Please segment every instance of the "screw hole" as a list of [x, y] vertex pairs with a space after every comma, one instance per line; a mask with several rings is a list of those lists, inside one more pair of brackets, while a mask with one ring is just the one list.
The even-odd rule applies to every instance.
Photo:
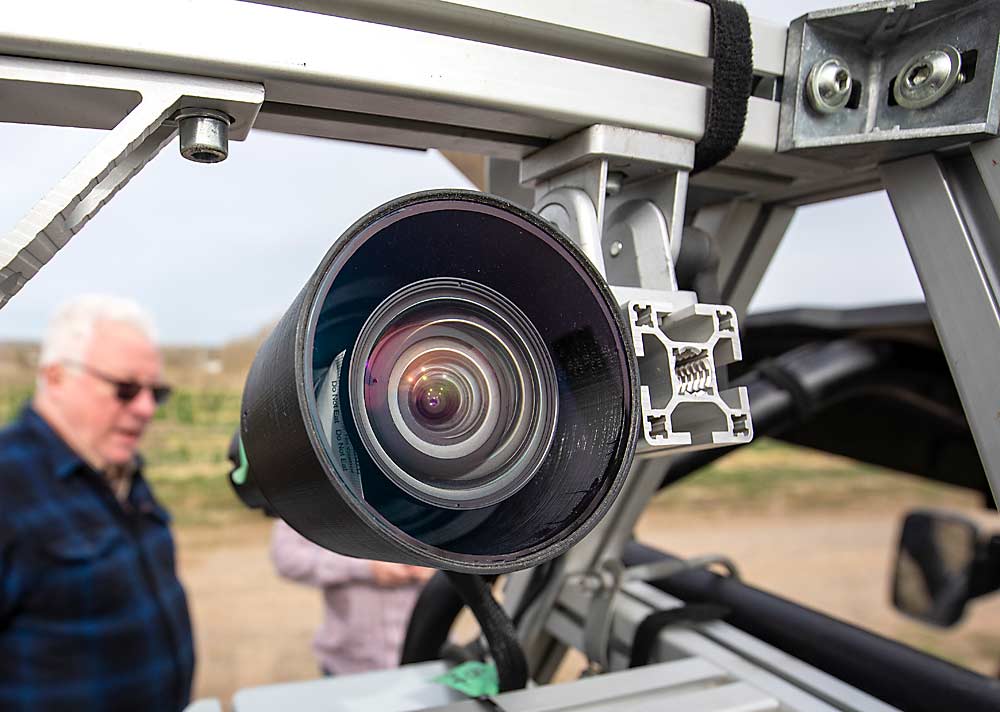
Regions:
[[960, 53], [961, 61], [961, 70], [964, 77], [964, 83], [967, 84], [973, 80], [975, 76], [978, 57], [978, 51], [975, 49]]
[[850, 96], [845, 106], [848, 109], [857, 109], [859, 108], [863, 91], [863, 83], [855, 78], [852, 83]]
[[896, 77], [893, 77], [890, 81], [887, 94], [887, 102], [888, 106], [893, 107], [898, 106], [898, 103], [895, 97], [895, 89]]

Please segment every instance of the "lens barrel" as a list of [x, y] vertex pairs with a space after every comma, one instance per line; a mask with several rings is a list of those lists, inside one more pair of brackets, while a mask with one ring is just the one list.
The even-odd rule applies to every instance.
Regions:
[[597, 522], [616, 496], [632, 458], [639, 409], [635, 357], [616, 304], [605, 283], [582, 254], [549, 223], [496, 197], [465, 191], [437, 191], [406, 196], [382, 206], [358, 221], [336, 242], [256, 356], [243, 396], [242, 437], [255, 480], [274, 510], [307, 538], [340, 553], [469, 572], [503, 572], [536, 565], [566, 550]]
[[437, 506], [476, 509], [499, 503], [524, 486], [540, 467], [553, 440], [559, 401], [555, 369], [541, 336], [522, 312], [502, 295], [476, 282], [437, 277], [408, 285], [386, 299], [363, 325], [352, 355], [348, 379], [352, 413], [363, 447], [387, 476], [415, 498]]

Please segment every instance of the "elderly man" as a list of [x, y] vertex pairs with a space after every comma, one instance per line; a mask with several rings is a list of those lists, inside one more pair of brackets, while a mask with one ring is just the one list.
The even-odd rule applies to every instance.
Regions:
[[57, 312], [42, 346], [36, 397], [11, 426], [0, 432], [0, 710], [180, 710], [189, 700], [194, 661], [191, 630], [185, 595], [175, 573], [173, 540], [168, 528], [169, 518], [142, 477], [137, 450], [142, 435], [169, 391], [162, 381], [161, 364], [149, 317], [131, 301], [92, 295], [74, 300]]

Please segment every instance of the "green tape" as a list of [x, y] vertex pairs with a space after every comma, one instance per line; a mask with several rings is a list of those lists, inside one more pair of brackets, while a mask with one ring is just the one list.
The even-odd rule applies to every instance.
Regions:
[[476, 661], [471, 661], [460, 664], [443, 675], [436, 677], [433, 681], [441, 683], [473, 698], [491, 696], [499, 694], [499, 682], [498, 675], [495, 665]]
[[241, 437], [238, 442], [240, 463], [238, 467], [233, 470], [231, 474], [232, 481], [237, 485], [242, 485], [246, 483], [248, 468], [249, 466], [242, 439]]

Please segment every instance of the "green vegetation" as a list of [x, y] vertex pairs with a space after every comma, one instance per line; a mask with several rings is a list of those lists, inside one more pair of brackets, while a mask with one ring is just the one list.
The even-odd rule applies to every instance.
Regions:
[[27, 403], [31, 396], [33, 388], [26, 386], [12, 386], [0, 388], [0, 424], [4, 424], [15, 418], [18, 414], [23, 406]]
[[166, 404], [157, 411], [156, 422], [188, 426], [224, 426], [234, 430], [239, 422], [239, 412], [241, 396], [240, 392], [181, 389], [177, 389]]
[[146, 438], [143, 449], [147, 464], [147, 475], [161, 501], [172, 513], [178, 524], [226, 524], [245, 517], [258, 518], [259, 514], [247, 510], [234, 494], [227, 479], [230, 465], [226, 456], [230, 441], [239, 424], [240, 392], [178, 389], [167, 403], [159, 410]]

